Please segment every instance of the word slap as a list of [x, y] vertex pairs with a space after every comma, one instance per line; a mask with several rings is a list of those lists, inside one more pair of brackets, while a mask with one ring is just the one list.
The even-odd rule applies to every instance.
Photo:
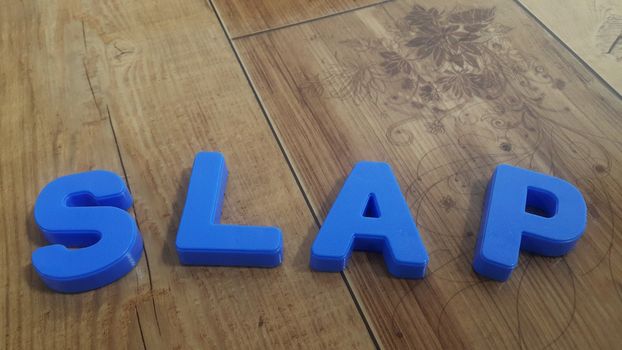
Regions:
[[[50, 245], [39, 248], [32, 253], [33, 266], [45, 284], [53, 290], [66, 293], [82, 292], [102, 287], [123, 277], [135, 267], [142, 255], [143, 241], [135, 221], [127, 211], [132, 206], [132, 197], [122, 179], [112, 172], [97, 170], [61, 177], [51, 182], [40, 193], [35, 204], [34, 219]], [[584, 233], [587, 220], [587, 209], [583, 196], [577, 188], [562, 179], [503, 164], [495, 169], [488, 187], [480, 231], [475, 248], [473, 268], [477, 273], [494, 280], [507, 281], [516, 265], [521, 250], [544, 256], [560, 256], [569, 252]], [[429, 258], [424, 243], [390, 166], [386, 163], [362, 161], [356, 165], [346, 180], [312, 245], [310, 264], [311, 269], [324, 272], [337, 272], [345, 269], [353, 250], [377, 252], [383, 255], [389, 273], [398, 278], [418, 279], [424, 277]], [[185, 204], [176, 239], [176, 247], [180, 262], [185, 265], [238, 266], [272, 268], [280, 265], [283, 259], [283, 240], [281, 231], [278, 227], [220, 224], [220, 219], [228, 172], [223, 155], [215, 152], [201, 152], [196, 155]]]

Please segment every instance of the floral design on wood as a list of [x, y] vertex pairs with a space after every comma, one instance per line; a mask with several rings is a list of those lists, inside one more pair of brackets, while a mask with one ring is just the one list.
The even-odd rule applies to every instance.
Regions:
[[[443, 10], [415, 5], [407, 15], [392, 24], [389, 38], [349, 39], [341, 42], [345, 50], [334, 58], [339, 62], [304, 84], [304, 93], [363, 104], [383, 116], [387, 123], [386, 138], [396, 147], [412, 147], [418, 139], [433, 140], [420, 144], [437, 145], [419, 157], [414, 179], [407, 192], [420, 229], [426, 232], [434, 253], [446, 257], [439, 266], [431, 268], [431, 276], [458, 283], [482, 284], [471, 271], [456, 266], [469, 261], [479, 225], [481, 205], [490, 173], [498, 163], [508, 163], [564, 177], [581, 188], [588, 203], [590, 237], [583, 237], [590, 242], [563, 259], [573, 287], [573, 279], [589, 273], [611, 258], [615, 216], [607, 184], [616, 181], [610, 175], [611, 159], [603, 143], [613, 141], [574, 128], [564, 120], [579, 112], [564, 105], [558, 106], [560, 99], [547, 98], [547, 94], [557, 94], [566, 88], [566, 81], [553, 76], [533, 57], [513, 47], [510, 36], [512, 28], [495, 21], [496, 8], [458, 8]], [[548, 267], [546, 263], [528, 264], [534, 258], [528, 257], [521, 263], [525, 268]], [[450, 218], [446, 222], [458, 222], [464, 225], [450, 225], [438, 220], [439, 213]], [[572, 319], [557, 321], [561, 333]], [[524, 271], [517, 272], [517, 279], [525, 277]], [[555, 339], [541, 339], [549, 344]]]

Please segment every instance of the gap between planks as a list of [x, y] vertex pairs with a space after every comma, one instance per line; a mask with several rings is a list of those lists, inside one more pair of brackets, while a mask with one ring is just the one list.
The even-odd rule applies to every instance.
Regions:
[[[321, 224], [312, 206], [307, 194], [306, 189], [300, 180], [298, 173], [290, 159], [290, 156], [283, 145], [280, 136], [274, 126], [267, 110], [257, 91], [239, 54], [233, 42], [233, 40], [273, 31], [335, 16], [367, 8], [384, 4], [394, 0], [387, 0], [382, 2], [340, 12], [316, 18], [265, 30], [234, 38], [231, 38], [216, 7], [211, 0], [205, 0], [207, 4], [215, 14], [239, 65], [252, 92], [281, 152], [291, 172], [317, 227], [321, 227]], [[379, 342], [363, 308], [362, 307], [345, 273], [342, 271], [340, 274], [345, 284], [357, 310], [376, 349], [381, 349]]]
[[344, 14], [361, 10], [372, 7], [383, 5], [390, 2], [392, 2], [395, 0], [386, 0], [349, 9], [320, 16], [278, 26], [240, 35], [234, 37], [230, 36], [230, 34], [226, 26], [221, 20], [221, 18], [216, 9], [216, 5], [212, 5], [212, 0], [207, 0], [221, 22], [222, 27], [226, 34], [229, 40], [235, 40], [250, 37], [257, 35], [279, 30], [316, 21]]
[[[594, 69], [579, 55], [548, 27], [533, 13], [524, 5], [518, 0], [509, 0], [514, 3], [521, 9], [540, 27], [560, 44], [564, 48], [594, 76], [611, 92], [616, 96], [622, 100], [622, 94], [619, 92], [612, 86]], [[621, 36], [618, 36], [611, 46], [611, 50], [618, 42], [622, 41]]]
[[[394, 0], [388, 0], [321, 16], [301, 21], [254, 32], [235, 37], [231, 37], [216, 7], [211, 0], [205, 0], [206, 4], [215, 14], [240, 67], [270, 129], [303, 197], [318, 228], [322, 225], [308, 197], [306, 189], [299, 177], [298, 172], [291, 161], [290, 156], [281, 141], [281, 137], [275, 128], [263, 101], [262, 101], [234, 44], [234, 40], [250, 37], [317, 21], [377, 6], [382, 6]], [[515, 3], [520, 8], [546, 32], [558, 42], [605, 86], [618, 97], [622, 97], [610, 84], [562, 40], [518, 0], [511, 0], [510, 3]], [[341, 272], [340, 274], [374, 345], [377, 349], [381, 348], [375, 333], [362, 306], [357, 297], [345, 273]], [[107, 106], [106, 106], [108, 117], [124, 176], [127, 182], [127, 173], [123, 161], [113, 123]], [[146, 250], [144, 249], [149, 277], [150, 289], [153, 290], [150, 269]], [[152, 294], [152, 300], [156, 321], [158, 317]], [[95, 100], [96, 108], [101, 112], [100, 107]], [[86, 35], [84, 39], [85, 49], [87, 48]], [[143, 346], [146, 348], [141, 328], [141, 337], [143, 337]], [[137, 312], [138, 321], [140, 326], [140, 319]], [[161, 330], [158, 323], [157, 328]]]
[[[93, 101], [100, 117], [108, 119], [109, 124], [116, 148], [117, 154], [123, 174], [124, 180], [131, 195], [134, 196], [131, 188], [123, 158], [114, 125], [109, 108], [108, 104], [105, 104], [106, 112], [106, 116], [102, 116], [102, 111], [98, 102], [97, 101], [89, 73], [88, 67], [84, 61], [83, 63], [86, 77]], [[161, 335], [161, 330], [154, 298], [153, 293], [153, 289], [152, 274], [146, 247], [143, 244], [143, 252], [145, 259], [149, 282], [150, 293], [156, 326], [160, 335]], [[83, 44], [85, 53], [85, 57], [88, 56], [88, 44], [84, 22], [85, 21], [81, 21], [82, 29]], [[135, 306], [136, 315], [142, 342], [144, 349], [147, 350], [147, 348], [139, 314]], [[138, 230], [141, 232], [140, 223], [137, 213], [134, 207], [134, 201], [131, 207]]]

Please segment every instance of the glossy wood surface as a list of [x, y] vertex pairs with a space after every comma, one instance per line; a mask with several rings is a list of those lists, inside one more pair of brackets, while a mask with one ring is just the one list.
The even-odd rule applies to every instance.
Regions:
[[[5, 2], [0, 13], [0, 188], [1, 209], [0, 258], [0, 349], [58, 349], [315, 348], [322, 349], [517, 348], [617, 348], [622, 340], [622, 185], [622, 106], [615, 41], [610, 56], [594, 55], [604, 34], [615, 37], [617, 6], [602, 2], [575, 5], [585, 12], [527, 0], [359, 1], [215, 1], [189, 0], [139, 2], [73, 0], [62, 2]], [[31, 251], [46, 244], [34, 221], [31, 210], [42, 186], [60, 176], [92, 169], [110, 169], [125, 179], [135, 199], [132, 210], [146, 245], [138, 266], [121, 280], [95, 291], [69, 295], [55, 293], [45, 287], [31, 266]], [[486, 185], [492, 171], [498, 163], [509, 163], [566, 178], [582, 191], [588, 204], [588, 228], [575, 249], [563, 258], [545, 258], [524, 253], [509, 282], [492, 282], [473, 273], [471, 265]], [[392, 166], [430, 255], [429, 273], [422, 281], [391, 278], [380, 254], [355, 252], [344, 274], [312, 272], [308, 266], [311, 243], [350, 170], [360, 160], [386, 161]], [[225, 223], [280, 226], [284, 236], [284, 262], [276, 269], [180, 266], [174, 247], [194, 155], [200, 150], [224, 152], [230, 172], [221, 221]], [[599, 31], [605, 21], [612, 29]]]

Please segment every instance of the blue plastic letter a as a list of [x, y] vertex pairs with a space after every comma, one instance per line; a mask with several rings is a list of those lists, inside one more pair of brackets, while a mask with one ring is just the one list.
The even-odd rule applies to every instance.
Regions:
[[310, 265], [314, 270], [332, 272], [342, 271], [345, 267], [353, 249], [382, 253], [389, 271], [392, 275], [402, 278], [422, 278], [425, 274], [428, 256], [405, 200], [401, 193], [399, 185], [388, 164], [376, 162], [358, 162], [351, 172], [321, 228], [312, 247]]
[[508, 165], [498, 165], [488, 186], [486, 201], [476, 248], [473, 267], [476, 272], [489, 278], [501, 281], [507, 280], [517, 264], [520, 250], [546, 256], [559, 256], [567, 253], [581, 236], [586, 226], [587, 211], [585, 201], [579, 190], [569, 183], [558, 178]]

